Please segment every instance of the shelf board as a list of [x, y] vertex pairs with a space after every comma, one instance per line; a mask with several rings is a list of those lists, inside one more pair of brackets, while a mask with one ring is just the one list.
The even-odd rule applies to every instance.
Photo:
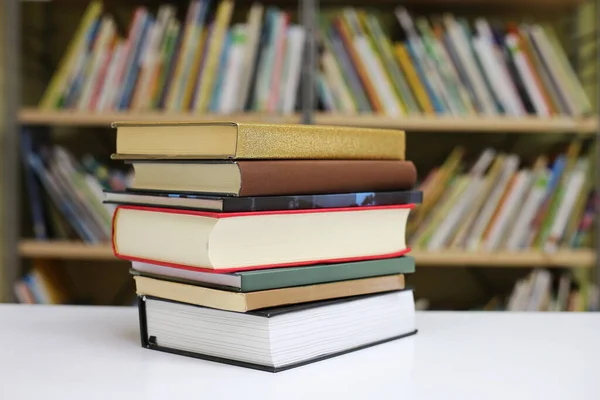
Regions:
[[[598, 126], [596, 118], [576, 119], [565, 117], [548, 118], [474, 117], [463, 118], [449, 117], [392, 117], [373, 115], [349, 115], [322, 113], [316, 113], [314, 123], [323, 125], [367, 127], [402, 129], [412, 132], [490, 133], [570, 133], [591, 134], [595, 132]], [[113, 121], [194, 121], [199, 122], [222, 121], [300, 124], [300, 117], [296, 115], [285, 116], [262, 113], [242, 113], [226, 115], [216, 114], [204, 114], [149, 112], [130, 112], [86, 113], [71, 111], [40, 110], [33, 108], [23, 108], [19, 114], [19, 122], [24, 125], [81, 126], [109, 127]]]
[[532, 267], [548, 267], [591, 268], [595, 262], [595, 251], [588, 249], [582, 249], [578, 250], [561, 250], [555, 253], [545, 253], [537, 251], [507, 252], [469, 252], [453, 250], [446, 250], [438, 252], [430, 252], [415, 250], [411, 251], [410, 255], [414, 256], [416, 260], [417, 266], [462, 267], [498, 267], [509, 268]]
[[300, 118], [296, 115], [285, 116], [259, 113], [213, 114], [172, 113], [156, 112], [120, 112], [98, 113], [67, 111], [41, 110], [33, 108], [23, 108], [19, 114], [19, 122], [24, 125], [76, 126], [85, 127], [110, 127], [111, 123], [117, 121], [142, 121], [179, 122], [183, 121], [198, 122], [229, 121], [241, 122], [284, 123], [298, 123]]
[[111, 246], [107, 244], [99, 245], [89, 245], [76, 241], [41, 241], [29, 239], [20, 240], [18, 248], [19, 253], [22, 257], [29, 258], [69, 259], [76, 260], [118, 260], [114, 255]]
[[439, 117], [393, 117], [370, 115], [360, 115], [316, 114], [315, 123], [323, 125], [343, 125], [361, 127], [371, 127], [403, 129], [409, 132], [441, 132], [464, 133], [538, 133], [542, 134], [553, 133], [559, 134], [568, 133], [593, 134], [597, 128], [597, 120], [593, 118], [577, 119], [566, 117], [541, 118], [531, 117], [518, 118], [514, 117], [465, 117], [461, 118], [445, 116]]
[[[493, 253], [456, 251], [426, 252], [416, 250], [409, 253], [416, 258], [417, 267], [504, 267], [508, 268], [529, 267], [558, 267], [591, 268], [595, 261], [595, 252], [591, 250], [562, 250], [556, 253], [544, 253], [533, 251], [516, 252], [512, 253], [500, 252]], [[25, 239], [19, 242], [19, 253], [22, 257], [31, 258], [43, 258], [81, 260], [118, 260], [113, 254], [111, 245], [87, 245], [80, 242], [70, 241], [41, 241]]]

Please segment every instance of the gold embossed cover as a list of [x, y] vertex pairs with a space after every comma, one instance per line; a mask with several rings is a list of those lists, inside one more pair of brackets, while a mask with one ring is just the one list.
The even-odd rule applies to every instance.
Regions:
[[117, 129], [117, 153], [112, 157], [119, 159], [358, 159], [405, 160], [405, 136], [403, 131], [395, 130], [312, 125], [254, 124], [226, 122], [204, 123], [183, 122], [179, 123], [141, 122], [126, 122], [113, 124]]

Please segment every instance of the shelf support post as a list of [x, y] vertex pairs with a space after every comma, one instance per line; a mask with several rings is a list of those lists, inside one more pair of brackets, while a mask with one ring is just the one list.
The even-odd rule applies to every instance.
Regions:
[[[600, 210], [600, 123], [597, 122], [595, 136], [595, 168], [594, 209], [595, 215], [594, 221], [595, 233], [594, 248], [596, 256], [594, 273], [594, 277], [597, 288], [600, 288], [600, 217], [597, 215]], [[595, 64], [596, 72], [595, 83], [596, 87], [595, 112], [596, 119], [600, 118], [600, 27], [596, 26], [595, 31], [596, 48], [595, 49]], [[600, 21], [600, 0], [595, 0], [596, 21]]]
[[317, 34], [316, 30], [318, 14], [318, 0], [299, 0], [298, 6], [299, 10], [300, 21], [305, 30], [306, 38], [305, 42], [304, 57], [302, 65], [301, 96], [301, 123], [306, 124], [314, 124], [315, 100], [315, 91], [316, 85], [318, 49], [317, 48]]
[[19, 123], [17, 117], [21, 103], [20, 52], [20, 0], [4, 0], [0, 6], [0, 16], [3, 30], [2, 35], [3, 41], [0, 45], [0, 49], [4, 48], [2, 56], [4, 65], [4, 108], [3, 112], [4, 126], [0, 135], [2, 150], [2, 177], [3, 187], [1, 224], [2, 222], [2, 242], [0, 272], [0, 301], [14, 301], [13, 285], [18, 278], [20, 270], [20, 261], [17, 249], [20, 234], [19, 181]]

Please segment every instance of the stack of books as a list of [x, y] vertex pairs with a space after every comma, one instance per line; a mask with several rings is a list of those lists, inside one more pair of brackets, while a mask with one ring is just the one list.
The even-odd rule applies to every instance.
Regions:
[[591, 247], [596, 198], [593, 183], [595, 164], [592, 145], [586, 146], [583, 140], [576, 138], [557, 154], [542, 155], [533, 160], [524, 159], [516, 154], [502, 153], [490, 148], [485, 150], [469, 164], [465, 163], [466, 153], [462, 147], [455, 148], [442, 166], [431, 171], [419, 187], [425, 194], [425, 201], [414, 213], [409, 225], [409, 242], [412, 247], [432, 251], [438, 251], [446, 248], [461, 249], [468, 251], [519, 251], [531, 248], [552, 253], [562, 248]]
[[132, 163], [135, 173], [130, 189], [107, 193], [106, 201], [117, 205], [113, 221], [113, 245], [116, 256], [131, 261], [139, 302], [141, 337], [143, 347], [271, 371], [278, 371], [416, 333], [413, 292], [405, 287], [405, 275], [414, 272], [415, 266], [405, 242], [405, 230], [410, 210], [423, 199], [420, 192], [413, 190], [418, 175], [412, 162], [405, 160], [405, 137], [403, 131], [296, 125], [216, 123], [181, 123], [177, 124], [117, 123], [117, 158]]
[[346, 7], [329, 18], [322, 18], [321, 35], [324, 43], [318, 89], [322, 105], [327, 111], [349, 113], [377, 113], [392, 116], [415, 115], [450, 115], [454, 116], [501, 115], [520, 117], [530, 114], [540, 117], [559, 115], [579, 116], [592, 113], [592, 106], [552, 26], [532, 23], [491, 23], [485, 18], [476, 18], [472, 21], [449, 14], [413, 18], [404, 7], [398, 7], [394, 12], [401, 34], [396, 41], [386, 35], [378, 17], [372, 12]]

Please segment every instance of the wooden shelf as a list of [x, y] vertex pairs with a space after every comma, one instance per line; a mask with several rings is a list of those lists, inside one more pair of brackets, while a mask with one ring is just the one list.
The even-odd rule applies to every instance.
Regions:
[[373, 127], [403, 129], [409, 132], [442, 132], [465, 133], [537, 133], [541, 134], [554, 133], [559, 134], [568, 133], [591, 134], [597, 130], [597, 120], [592, 118], [584, 119], [575, 119], [567, 117], [543, 118], [527, 117], [523, 118], [507, 117], [468, 117], [463, 118], [453, 117], [412, 117], [396, 118], [383, 116], [365, 115], [348, 115], [318, 114], [315, 118], [315, 123], [323, 125], [343, 125], [361, 127]]
[[140, 112], [121, 112], [99, 113], [87, 113], [72, 111], [63, 111], [41, 110], [33, 108], [26, 108], [20, 110], [19, 117], [19, 122], [24, 125], [35, 125], [97, 127], [110, 127], [111, 123], [117, 121], [159, 121], [163, 122], [178, 121], [207, 122], [218, 121], [288, 123], [299, 123], [299, 118], [297, 115], [285, 116], [256, 113], [243, 113], [223, 115], [221, 114], [200, 114], [196, 115], [188, 113]]
[[588, 249], [583, 249], [579, 250], [561, 250], [555, 253], [545, 253], [537, 251], [509, 252], [469, 252], [452, 250], [448, 250], [437, 252], [429, 252], [414, 250], [409, 254], [415, 257], [418, 267], [423, 266], [454, 267], [496, 267], [509, 268], [532, 267], [545, 267], [549, 268], [556, 267], [585, 268], [592, 268], [595, 262], [595, 251]]
[[29, 258], [69, 259], [78, 260], [118, 260], [114, 255], [110, 245], [88, 245], [81, 242], [73, 241], [49, 241], [27, 240], [28, 239], [19, 241], [19, 253], [22, 257]]
[[[598, 124], [596, 118], [576, 119], [565, 117], [547, 118], [471, 117], [467, 118], [445, 117], [411, 117], [397, 118], [373, 115], [347, 115], [320, 113], [315, 115], [315, 123], [322, 125], [370, 127], [404, 129], [410, 132], [492, 133], [538, 133], [542, 134], [553, 133], [559, 134], [568, 133], [591, 134], [596, 131]], [[196, 115], [187, 113], [135, 112], [87, 113], [69, 111], [50, 111], [27, 108], [20, 110], [19, 120], [22, 125], [83, 126], [109, 127], [113, 121], [195, 121], [199, 122], [216, 121], [279, 123], [300, 123], [300, 117], [296, 115], [285, 116], [260, 113], [246, 113], [225, 115], [215, 114]]]
[[[595, 261], [595, 252], [591, 250], [562, 250], [553, 254], [530, 251], [510, 253], [500, 252], [495, 253], [452, 251], [445, 251], [437, 253], [416, 251], [409, 253], [416, 258], [418, 267], [504, 267], [508, 268], [531, 267], [558, 267], [591, 268]], [[19, 242], [19, 252], [22, 257], [31, 258], [43, 258], [81, 260], [109, 260], [118, 261], [109, 245], [87, 245], [79, 242], [65, 241], [39, 241], [26, 239]]]

